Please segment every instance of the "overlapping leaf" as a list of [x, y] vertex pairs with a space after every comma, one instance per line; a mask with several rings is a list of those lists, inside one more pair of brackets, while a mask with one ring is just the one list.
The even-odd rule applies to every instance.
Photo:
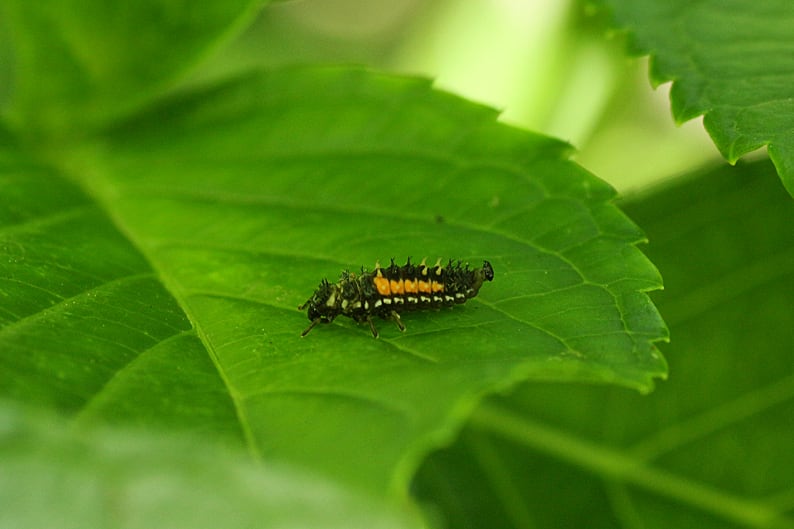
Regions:
[[794, 111], [794, 4], [787, 0], [769, 0], [762, 2], [747, 0], [711, 0], [698, 2], [650, 0], [600, 0], [614, 12], [616, 24], [630, 31], [636, 52], [650, 54], [652, 58], [651, 76], [655, 84], [673, 80], [671, 96], [673, 112], [679, 122], [704, 114], [704, 123], [718, 148], [729, 161], [734, 162], [745, 153], [766, 146], [788, 191], [794, 195], [794, 136], [791, 130]]
[[794, 221], [794, 206], [780, 188], [771, 165], [767, 162], [704, 174], [626, 206], [655, 242], [648, 250], [666, 277], [666, 290], [657, 297], [677, 339], [664, 349], [671, 364], [671, 377], [650, 396], [642, 397], [618, 388], [527, 384], [509, 398], [493, 399], [474, 413], [474, 419], [454, 447], [432, 456], [421, 471], [417, 486], [421, 496], [441, 507], [451, 527], [701, 527], [793, 527], [791, 492], [794, 488], [791, 447], [794, 443], [794, 372], [790, 355], [794, 338], [791, 311], [794, 241], [790, 227]]

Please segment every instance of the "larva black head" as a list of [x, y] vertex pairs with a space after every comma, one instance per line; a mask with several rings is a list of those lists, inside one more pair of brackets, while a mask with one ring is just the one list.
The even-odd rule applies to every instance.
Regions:
[[494, 276], [494, 272], [491, 263], [484, 259], [482, 271], [484, 279], [488, 281], [492, 281]]

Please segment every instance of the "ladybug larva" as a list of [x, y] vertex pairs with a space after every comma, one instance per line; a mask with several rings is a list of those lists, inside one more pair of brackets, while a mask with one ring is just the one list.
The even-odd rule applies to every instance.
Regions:
[[323, 279], [315, 292], [298, 310], [305, 310], [308, 306], [308, 319], [312, 322], [300, 336], [305, 336], [319, 323], [331, 323], [338, 315], [344, 315], [360, 323], [367, 322], [374, 337], [379, 337], [372, 320], [373, 315], [394, 321], [402, 332], [406, 329], [400, 318], [401, 312], [428, 308], [432, 309], [460, 304], [476, 296], [485, 281], [492, 281], [494, 276], [493, 268], [488, 261], [483, 261], [482, 268], [470, 269], [468, 264], [462, 267], [460, 261], [453, 265], [452, 259], [445, 267], [440, 264], [440, 260], [432, 267], [427, 266], [424, 260], [418, 265], [411, 264], [410, 257], [404, 266], [397, 266], [392, 258], [390, 266], [383, 268], [377, 263], [373, 271], [367, 271], [362, 267], [360, 275], [344, 270], [337, 283], [333, 284]]

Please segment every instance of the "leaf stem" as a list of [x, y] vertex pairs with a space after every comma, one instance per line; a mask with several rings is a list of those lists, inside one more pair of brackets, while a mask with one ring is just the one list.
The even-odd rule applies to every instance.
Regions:
[[793, 524], [778, 512], [761, 503], [748, 500], [650, 465], [646, 462], [624, 454], [614, 448], [608, 447], [577, 437], [548, 425], [537, 422], [490, 403], [483, 403], [474, 412], [471, 419], [474, 426], [581, 467], [611, 481], [621, 481], [705, 511], [720, 517], [749, 527], [768, 528], [793, 528]]

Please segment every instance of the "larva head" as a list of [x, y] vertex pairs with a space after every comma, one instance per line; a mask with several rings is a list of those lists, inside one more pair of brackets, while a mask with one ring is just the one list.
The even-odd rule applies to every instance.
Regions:
[[492, 281], [494, 276], [494, 272], [492, 266], [489, 261], [483, 260], [483, 267], [481, 271], [485, 280]]

